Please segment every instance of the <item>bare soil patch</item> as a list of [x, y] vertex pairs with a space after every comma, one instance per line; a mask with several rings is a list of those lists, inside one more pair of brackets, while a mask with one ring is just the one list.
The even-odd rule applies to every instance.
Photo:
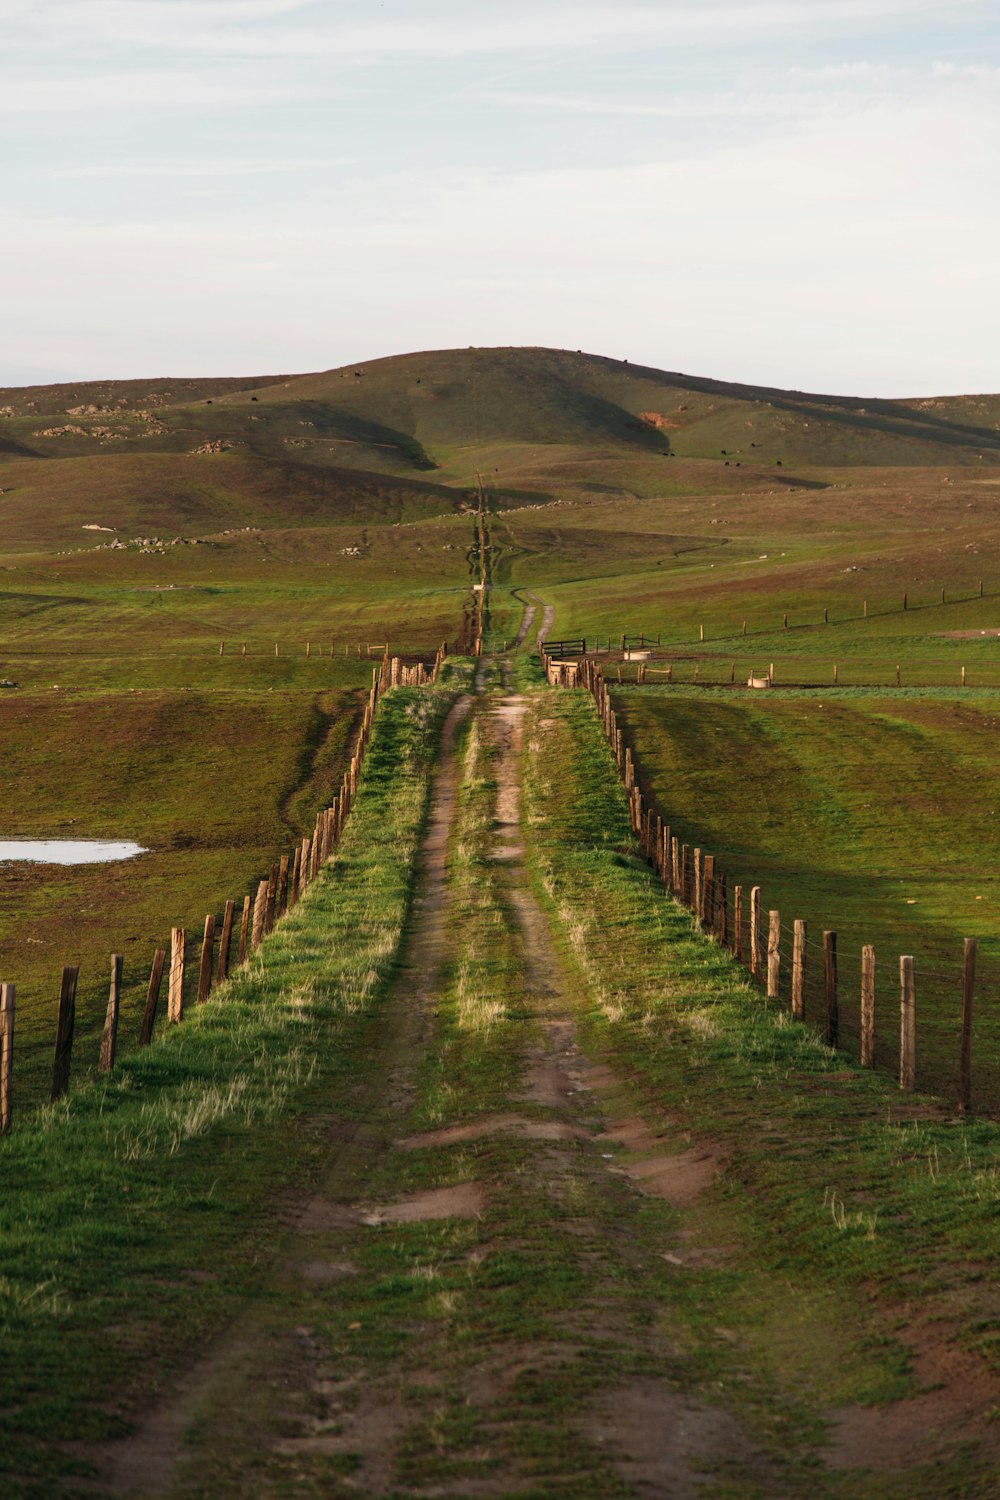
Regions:
[[361, 1222], [371, 1227], [389, 1223], [410, 1223], [454, 1217], [475, 1218], [481, 1215], [485, 1207], [485, 1194], [481, 1184], [474, 1182], [466, 1182], [443, 1188], [429, 1190], [398, 1200], [394, 1203], [363, 1211], [359, 1215]]

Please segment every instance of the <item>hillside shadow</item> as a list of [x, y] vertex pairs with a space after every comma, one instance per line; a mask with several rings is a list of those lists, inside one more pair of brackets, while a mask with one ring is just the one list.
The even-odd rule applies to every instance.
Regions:
[[317, 432], [326, 437], [370, 447], [396, 450], [416, 471], [433, 472], [439, 467], [416, 437], [350, 411], [320, 402], [306, 402], [296, 408], [307, 414]]

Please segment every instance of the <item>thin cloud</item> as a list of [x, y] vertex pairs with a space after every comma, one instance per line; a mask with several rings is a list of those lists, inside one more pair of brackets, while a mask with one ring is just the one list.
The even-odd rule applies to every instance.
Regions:
[[[353, 3], [306, 4], [299, 0], [234, 0], [230, 3], [143, 0], [37, 0], [29, 7], [0, 0], [0, 17], [9, 23], [7, 45], [35, 45], [42, 51], [57, 51], [72, 39], [88, 49], [127, 53], [130, 48], [160, 46], [178, 55], [187, 53], [306, 58], [321, 56], [358, 61], [414, 57], [454, 57], [508, 53], [527, 54], [539, 48], [569, 53], [597, 47], [619, 50], [637, 45], [666, 44], [677, 47], [789, 35], [802, 39], [807, 35], [847, 33], [861, 23], [912, 22], [939, 9], [937, 0], [749, 0], [704, 0], [696, 8], [686, 0], [669, 0], [657, 5], [615, 5], [599, 0], [589, 4], [547, 3], [509, 6], [494, 14], [478, 12], [464, 4], [427, 9], [415, 20], [410, 5], [384, 5], [379, 20], [371, 21], [369, 8]], [[980, 0], [952, 0], [950, 13], [980, 10]]]
[[56, 178], [71, 180], [83, 179], [146, 178], [220, 178], [265, 176], [271, 174], [308, 173], [354, 165], [356, 159], [351, 157], [334, 158], [243, 159], [189, 160], [98, 163], [60, 170], [52, 174]]

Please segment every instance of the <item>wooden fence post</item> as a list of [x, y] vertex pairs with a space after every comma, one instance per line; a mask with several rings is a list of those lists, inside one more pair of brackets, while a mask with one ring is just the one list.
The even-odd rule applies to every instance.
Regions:
[[212, 982], [213, 955], [216, 923], [214, 914], [208, 914], [205, 919], [197, 996], [197, 1003], [201, 1004], [208, 1000], [211, 992]]
[[767, 958], [767, 993], [769, 998], [778, 1000], [780, 987], [780, 914], [779, 910], [769, 910]]
[[863, 945], [861, 952], [861, 987], [859, 1060], [862, 1067], [874, 1067], [875, 974], [875, 951], [873, 945]]
[[237, 961], [239, 965], [243, 964], [247, 955], [252, 900], [249, 894], [244, 897], [242, 912]]
[[65, 966], [62, 972], [51, 1098], [53, 1102], [67, 1093], [69, 1086], [75, 1017], [75, 997], [79, 969], [75, 966]]
[[702, 857], [702, 873], [700, 897], [701, 919], [703, 927], [709, 932], [714, 931], [714, 900], [715, 888], [714, 855], [707, 853]]
[[250, 948], [253, 953], [259, 948], [264, 932], [264, 923], [266, 907], [268, 884], [268, 880], [263, 880], [258, 883], [256, 897], [254, 901], [250, 944]]
[[311, 847], [311, 839], [307, 837], [302, 840], [299, 873], [299, 898], [303, 895], [309, 880], [309, 874]]
[[283, 917], [287, 909], [289, 866], [289, 857], [286, 853], [280, 857], [278, 883], [276, 898], [276, 919]]
[[964, 942], [960, 1074], [960, 1108], [965, 1113], [971, 1112], [972, 1009], [975, 978], [976, 938], [966, 938]]
[[109, 1072], [113, 1069], [116, 1053], [117, 1033], [120, 1010], [123, 956], [114, 953], [111, 957], [111, 974], [109, 996], [99, 1056], [98, 1072]]
[[3, 983], [0, 987], [0, 1133], [10, 1129], [12, 1117], [12, 1087], [15, 1009], [15, 985]]
[[804, 978], [807, 947], [807, 922], [801, 919], [795, 919], [793, 926], [793, 954], [791, 984], [791, 1012], [794, 1019], [802, 1022], [805, 1013], [804, 998]]
[[762, 976], [761, 931], [761, 890], [760, 886], [753, 886], [750, 893], [750, 970], [753, 977], [759, 980]]
[[148, 984], [146, 1001], [138, 1041], [139, 1046], [148, 1046], [152, 1039], [166, 954], [165, 950], [157, 948], [155, 951]]
[[916, 1044], [915, 1021], [915, 990], [913, 956], [900, 956], [900, 1064], [899, 1085], [902, 1090], [912, 1091], [915, 1087], [915, 1062]]
[[220, 937], [218, 961], [216, 972], [216, 983], [222, 983], [228, 976], [229, 954], [235, 915], [235, 901], [229, 898], [225, 904], [222, 927]]
[[683, 879], [682, 858], [682, 852], [680, 840], [676, 836], [672, 836], [671, 843], [671, 862], [672, 882], [671, 886], [672, 894], [680, 900]]
[[839, 1043], [839, 1010], [837, 960], [837, 935], [835, 931], [823, 931], [824, 968], [825, 1018], [825, 1032], [824, 1039], [827, 1046], [836, 1049]]
[[287, 894], [287, 909], [290, 910], [296, 904], [298, 897], [301, 855], [301, 845], [296, 845], [294, 849]]
[[183, 1020], [184, 998], [183, 994], [184, 986], [186, 938], [185, 928], [173, 928], [171, 934], [171, 958], [168, 994], [168, 1021], [176, 1024]]
[[717, 939], [722, 946], [728, 946], [729, 938], [729, 919], [727, 879], [724, 872], [719, 875], [717, 891], [718, 895], [716, 911], [716, 933]]
[[273, 929], [275, 916], [277, 889], [279, 874], [279, 864], [273, 863], [269, 872], [265, 901], [264, 924], [264, 933], [269, 934]]
[[691, 903], [696, 917], [700, 922], [703, 912], [702, 858], [702, 852], [699, 846], [693, 849], [693, 882]]
[[742, 884], [735, 884], [733, 892], [733, 953], [738, 962], [742, 962], [744, 957], [743, 942], [743, 889]]

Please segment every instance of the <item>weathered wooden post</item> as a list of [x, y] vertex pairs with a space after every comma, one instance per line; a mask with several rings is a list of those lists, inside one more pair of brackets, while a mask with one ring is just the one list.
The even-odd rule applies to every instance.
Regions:
[[276, 917], [279, 919], [284, 916], [287, 909], [289, 870], [289, 857], [287, 854], [280, 856], [279, 865], [278, 885], [276, 896]]
[[902, 1090], [911, 1091], [915, 1089], [915, 1063], [916, 1045], [915, 1022], [915, 990], [913, 956], [900, 956], [900, 1066], [899, 1085]]
[[65, 1095], [69, 1087], [75, 1018], [75, 997], [79, 970], [77, 966], [65, 966], [62, 972], [51, 1098], [53, 1102]]
[[259, 947], [264, 935], [264, 925], [266, 909], [268, 880], [261, 880], [258, 884], [256, 895], [254, 902], [250, 946], [252, 952], [256, 952]]
[[791, 1012], [794, 1019], [802, 1021], [805, 1015], [804, 992], [804, 979], [807, 948], [807, 924], [805, 920], [795, 918], [793, 930], [793, 956], [791, 990]]
[[836, 1049], [839, 1044], [839, 1011], [837, 957], [837, 938], [836, 931], [823, 931], [825, 1016], [825, 1032], [824, 1039], [827, 1046]]
[[750, 971], [754, 978], [760, 980], [762, 976], [761, 929], [761, 888], [755, 885], [751, 888], [750, 897], [750, 930], [749, 934], [750, 958]]
[[703, 909], [702, 860], [702, 852], [699, 846], [693, 849], [693, 882], [691, 896], [691, 904], [697, 919], [701, 920]]
[[186, 933], [184, 928], [173, 928], [171, 934], [171, 959], [168, 990], [168, 1022], [175, 1024], [182, 1021], [184, 1009], [184, 987], [186, 944]]
[[109, 996], [99, 1056], [98, 1072], [110, 1072], [114, 1065], [116, 1053], [117, 1033], [120, 1010], [123, 958], [121, 954], [111, 954], [111, 974]]
[[776, 910], [769, 910], [767, 958], [767, 993], [769, 998], [778, 1000], [780, 989], [780, 912]]
[[863, 945], [861, 952], [861, 984], [859, 1061], [862, 1067], [874, 1067], [875, 976], [875, 951], [873, 945]]
[[307, 837], [301, 841], [301, 854], [299, 868], [299, 888], [298, 892], [299, 898], [303, 895], [309, 880], [309, 873], [311, 849], [311, 839]]
[[249, 933], [251, 918], [252, 900], [251, 895], [245, 895], [242, 909], [237, 961], [238, 965], [242, 965], [246, 959], [248, 947]]
[[972, 1015], [975, 978], [976, 938], [966, 938], [964, 942], [960, 1072], [960, 1108], [965, 1113], [971, 1112], [972, 1096], [971, 1065], [972, 1061]]
[[218, 961], [216, 972], [216, 982], [221, 983], [228, 977], [229, 955], [232, 933], [235, 917], [235, 901], [229, 898], [225, 904], [222, 927], [220, 937]]
[[672, 893], [677, 899], [681, 899], [683, 886], [682, 845], [678, 837], [671, 836], [671, 868], [672, 878], [671, 887]]
[[216, 924], [214, 914], [208, 914], [205, 918], [197, 995], [197, 1003], [201, 1004], [208, 1000], [212, 986], [212, 973]]
[[6, 983], [0, 986], [0, 1133], [10, 1129], [12, 1117], [12, 1086], [15, 1016], [15, 985]]
[[718, 896], [716, 912], [716, 933], [717, 939], [722, 946], [728, 946], [729, 938], [729, 918], [727, 877], [723, 871], [718, 878]]
[[264, 925], [265, 935], [270, 933], [273, 929], [275, 917], [276, 901], [279, 872], [279, 865], [275, 863], [270, 867], [265, 900]]
[[152, 1040], [166, 955], [165, 950], [157, 948], [154, 953], [147, 990], [145, 1006], [138, 1041], [138, 1046], [148, 1046]]
[[733, 953], [738, 962], [742, 962], [744, 957], [743, 940], [743, 884], [735, 884], [733, 894]]
[[702, 858], [701, 919], [704, 929], [710, 933], [714, 931], [714, 919], [715, 915], [714, 906], [715, 882], [714, 855], [707, 853]]

